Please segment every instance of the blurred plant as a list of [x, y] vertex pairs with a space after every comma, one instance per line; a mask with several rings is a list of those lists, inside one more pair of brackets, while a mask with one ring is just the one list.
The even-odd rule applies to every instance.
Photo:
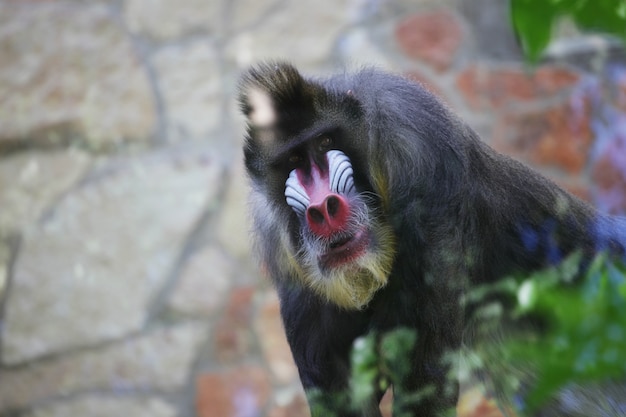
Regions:
[[616, 36], [623, 41], [626, 41], [626, 2], [622, 0], [511, 0], [511, 16], [512, 24], [526, 55], [532, 62], [536, 62], [550, 41], [553, 25], [556, 20], [564, 16], [570, 17], [576, 25], [582, 29], [596, 31]]
[[418, 336], [414, 330], [406, 328], [398, 328], [379, 336], [375, 335], [369, 335], [356, 340], [353, 348], [352, 359], [351, 397], [355, 409], [379, 390], [384, 392], [393, 385], [394, 389], [393, 417], [412, 417], [410, 407], [434, 393], [434, 386], [425, 386], [417, 392], [406, 391], [404, 381], [411, 369], [411, 353]]
[[[575, 254], [564, 260], [560, 265], [541, 271], [522, 279], [507, 279], [495, 285], [478, 288], [467, 296], [473, 301], [495, 296], [515, 298], [516, 304], [510, 314], [489, 304], [486, 308], [493, 311], [478, 310], [476, 314], [482, 322], [484, 334], [492, 332], [496, 322], [507, 323], [539, 318], [544, 331], [540, 335], [523, 333], [516, 337], [507, 337], [496, 343], [476, 347], [477, 356], [486, 355], [490, 358], [497, 356], [503, 365], [499, 371], [504, 375], [495, 375], [500, 384], [507, 378], [506, 386], [497, 388], [510, 396], [518, 395], [518, 401], [514, 404], [521, 415], [530, 414], [560, 390], [572, 383], [588, 385], [626, 376], [626, 265], [620, 260], [611, 259], [604, 255], [597, 256], [591, 263], [580, 282], [574, 282], [581, 268], [581, 254]], [[531, 371], [532, 383], [520, 380]], [[511, 369], [523, 369], [519, 379]], [[524, 397], [519, 396], [522, 387]]]
[[[515, 400], [510, 404], [502, 404], [504, 408], [512, 406], [519, 416], [530, 415], [572, 382], [588, 385], [626, 376], [626, 263], [599, 254], [589, 265], [581, 265], [581, 255], [577, 253], [568, 257], [560, 264], [525, 277], [515, 278], [511, 277], [494, 284], [477, 287], [468, 293], [464, 302], [481, 304], [472, 317], [476, 333], [483, 342], [461, 352], [447, 352], [443, 359], [449, 367], [451, 380], [460, 377], [470, 381], [474, 377], [489, 374], [493, 384], [487, 387], [494, 394]], [[418, 392], [403, 391], [403, 382], [410, 368], [410, 353], [419, 335], [411, 329], [400, 328], [381, 335], [371, 335], [360, 338], [355, 342], [352, 355], [352, 375], [349, 395], [343, 394], [333, 399], [344, 404], [350, 399], [352, 408], [356, 409], [377, 391], [394, 387], [393, 417], [411, 417], [409, 407], [434, 393], [434, 387], [428, 386]], [[540, 322], [541, 332], [525, 331]], [[522, 331], [508, 331], [520, 324]], [[511, 300], [513, 308], [503, 308]], [[586, 271], [581, 278], [581, 266]], [[333, 416], [326, 410], [322, 415]], [[533, 326], [523, 326], [532, 321]]]

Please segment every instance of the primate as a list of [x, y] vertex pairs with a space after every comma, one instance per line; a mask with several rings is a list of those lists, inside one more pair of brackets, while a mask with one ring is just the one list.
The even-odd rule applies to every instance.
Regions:
[[[257, 251], [279, 294], [284, 327], [305, 391], [317, 390], [331, 395], [348, 387], [351, 347], [356, 338], [371, 332], [378, 333], [400, 327], [416, 329], [417, 337], [405, 386], [416, 391], [428, 385], [436, 387], [434, 393], [415, 404], [412, 416], [431, 417], [455, 405], [459, 390], [445, 389], [448, 369], [441, 355], [459, 348], [473, 335], [467, 320], [469, 306], [459, 301], [471, 287], [496, 282], [514, 273], [529, 273], [553, 264], [577, 250], [589, 261], [601, 250], [624, 256], [626, 245], [626, 220], [603, 215], [529, 168], [492, 150], [466, 125], [424, 88], [402, 77], [370, 69], [320, 80], [305, 78], [288, 63], [265, 63], [251, 69], [241, 79], [239, 101], [248, 123], [244, 149], [245, 165], [251, 181], [251, 201]], [[378, 404], [384, 392], [378, 392], [357, 412], [337, 406], [336, 416], [380, 416]], [[595, 396], [589, 396], [590, 403], [578, 410], [544, 411], [544, 416], [584, 415], [588, 417], [606, 415], [606, 403], [593, 412]], [[619, 395], [626, 394], [621, 388], [612, 388]]]

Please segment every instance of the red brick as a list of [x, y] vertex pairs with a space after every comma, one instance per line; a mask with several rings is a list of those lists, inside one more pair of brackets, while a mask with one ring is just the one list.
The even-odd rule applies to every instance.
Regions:
[[527, 160], [539, 167], [554, 167], [562, 169], [571, 174], [580, 174], [586, 164], [589, 151], [592, 141], [592, 136], [589, 123], [590, 117], [590, 109], [588, 103], [584, 103], [580, 111], [575, 111], [569, 104], [565, 103], [547, 110], [531, 112], [520, 114], [507, 114], [499, 117], [494, 128], [494, 146], [499, 150], [515, 157]]
[[491, 68], [486, 65], [474, 64], [463, 70], [457, 77], [456, 85], [470, 107], [476, 110], [497, 110], [510, 103], [529, 102], [552, 96], [575, 86], [580, 79], [580, 75], [574, 71], [564, 68], [552, 66], [545, 66], [533, 71], [526, 71], [521, 68]]
[[447, 70], [451, 65], [462, 42], [463, 32], [458, 19], [451, 13], [445, 10], [438, 10], [430, 12], [422, 13], [413, 15], [400, 22], [396, 28], [395, 33], [396, 39], [401, 49], [407, 56], [423, 61], [440, 72]]
[[251, 331], [252, 301], [255, 289], [252, 287], [235, 288], [231, 294], [226, 310], [218, 322], [214, 331], [213, 340], [215, 355], [217, 360], [223, 363], [236, 361], [245, 357], [249, 352], [252, 341]]
[[286, 338], [280, 315], [278, 298], [273, 291], [266, 294], [263, 301], [258, 315], [255, 321], [255, 328], [263, 353], [265, 360], [277, 381], [281, 383], [286, 384], [298, 380], [298, 373], [292, 357], [291, 351]]
[[225, 372], [204, 374], [199, 376], [196, 381], [196, 409], [198, 417], [219, 417], [258, 416], [267, 405], [271, 390], [270, 379], [266, 372], [261, 367], [245, 365]]
[[247, 324], [250, 318], [252, 310], [252, 300], [254, 295], [255, 289], [254, 287], [239, 287], [232, 292], [226, 313], [230, 320], [235, 324]]

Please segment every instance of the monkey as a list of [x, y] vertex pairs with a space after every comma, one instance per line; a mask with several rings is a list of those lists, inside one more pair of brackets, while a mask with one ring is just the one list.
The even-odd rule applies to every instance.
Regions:
[[[251, 183], [250, 199], [255, 251], [277, 290], [285, 331], [305, 392], [322, 392], [322, 397], [308, 398], [314, 417], [318, 400], [338, 416], [380, 416], [381, 388], [357, 410], [332, 402], [332, 394], [346, 389], [349, 384], [351, 348], [356, 338], [404, 327], [416, 330], [417, 340], [411, 352], [410, 371], [402, 384], [414, 392], [429, 385], [435, 392], [412, 406], [411, 416], [429, 417], [455, 406], [458, 396], [458, 384], [450, 389], [447, 379], [450, 369], [442, 359], [445, 352], [460, 349], [472, 335], [468, 310], [474, 308], [459, 301], [473, 287], [496, 282], [514, 273], [530, 273], [555, 264], [578, 250], [586, 262], [602, 251], [623, 257], [626, 252], [626, 219], [603, 214], [527, 166], [490, 148], [477, 134], [428, 90], [404, 77], [369, 68], [318, 79], [304, 76], [287, 62], [264, 62], [250, 69], [241, 77], [238, 100], [247, 123], [243, 153], [246, 170]], [[575, 410], [545, 411], [541, 416], [600, 416], [604, 412], [592, 404]], [[612, 390], [626, 398], [626, 385]]]

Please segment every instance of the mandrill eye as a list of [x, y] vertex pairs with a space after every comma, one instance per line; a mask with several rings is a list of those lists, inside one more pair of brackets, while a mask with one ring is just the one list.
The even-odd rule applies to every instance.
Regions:
[[333, 141], [330, 137], [326, 136], [324, 136], [319, 140], [318, 145], [318, 149], [320, 152], [324, 152], [328, 151], [333, 143]]
[[291, 154], [288, 159], [290, 165], [293, 166], [299, 164], [303, 159], [301, 155], [297, 154]]

